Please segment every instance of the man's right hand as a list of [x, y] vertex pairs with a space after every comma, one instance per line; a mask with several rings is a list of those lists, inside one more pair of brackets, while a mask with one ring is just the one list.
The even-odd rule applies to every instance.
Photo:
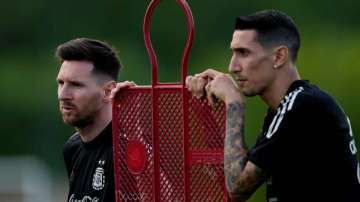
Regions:
[[228, 104], [234, 101], [238, 101], [243, 104], [244, 100], [242, 95], [236, 83], [231, 77], [230, 75], [211, 69], [207, 70], [194, 76], [188, 76], [186, 79], [186, 85], [189, 91], [191, 91], [193, 95], [199, 98], [206, 96], [210, 104], [214, 104], [216, 98], [221, 100]]
[[136, 84], [132, 81], [123, 81], [125, 82], [120, 82], [116, 83], [116, 86], [111, 90], [110, 99], [113, 101], [114, 100], [117, 93], [121, 91], [121, 90], [129, 87], [136, 86]]

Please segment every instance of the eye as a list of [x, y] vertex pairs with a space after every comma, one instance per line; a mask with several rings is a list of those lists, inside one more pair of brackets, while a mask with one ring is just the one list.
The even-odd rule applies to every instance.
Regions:
[[65, 82], [61, 80], [57, 80], [57, 84], [59, 85], [63, 85], [64, 83]]
[[71, 85], [75, 87], [80, 87], [84, 86], [84, 84], [79, 82], [71, 82]]
[[245, 56], [249, 55], [250, 51], [248, 49], [240, 48], [236, 50], [239, 54]]

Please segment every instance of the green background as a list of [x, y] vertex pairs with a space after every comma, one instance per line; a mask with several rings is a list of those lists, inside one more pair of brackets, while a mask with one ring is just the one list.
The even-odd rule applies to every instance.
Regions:
[[[105, 0], [101, 1], [69, 0], [56, 1], [42, 0], [21, 1], [15, 0], [2, 2], [0, 16], [0, 91], [1, 131], [0, 156], [34, 155], [46, 163], [53, 178], [65, 183], [65, 170], [62, 159], [62, 145], [73, 132], [72, 128], [63, 124], [58, 110], [56, 77], [59, 65], [54, 57], [54, 49], [61, 43], [77, 37], [89, 37], [107, 41], [117, 48], [123, 65], [119, 80], [132, 80], [141, 85], [150, 84], [150, 67], [143, 40], [142, 31], [143, 17], [149, 1], [135, 0]], [[360, 140], [360, 92], [358, 88], [360, 84], [360, 64], [359, 60], [360, 46], [360, 1], [350, 0], [335, 1], [323, 0], [313, 1], [295, 0], [291, 1], [217, 0], [189, 0], [195, 20], [195, 36], [188, 67], [188, 74], [193, 74], [209, 68], [216, 68], [226, 72], [231, 54], [229, 47], [232, 35], [235, 16], [246, 15], [259, 10], [272, 8], [281, 10], [293, 17], [300, 29], [302, 41], [297, 65], [302, 78], [310, 80], [335, 97], [351, 119], [353, 131], [358, 148]], [[159, 76], [161, 81], [180, 81], [180, 62], [186, 36], [186, 25], [184, 16], [174, 0], [163, 0], [152, 18], [151, 36], [159, 61]], [[251, 146], [260, 130], [266, 107], [258, 98], [249, 98], [247, 103], [246, 120], [246, 141]], [[264, 201], [264, 188], [262, 187], [250, 201]]]

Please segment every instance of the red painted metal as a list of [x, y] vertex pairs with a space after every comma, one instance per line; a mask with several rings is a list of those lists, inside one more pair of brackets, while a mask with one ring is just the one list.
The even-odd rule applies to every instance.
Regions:
[[[113, 134], [116, 201], [153, 201], [157, 202], [164, 201], [227, 201], [223, 169], [223, 142], [225, 134], [225, 122], [226, 116], [224, 103], [217, 103], [215, 107], [210, 107], [205, 99], [195, 99], [188, 91], [185, 86], [188, 59], [194, 35], [194, 24], [192, 14], [186, 0], [176, 0], [187, 17], [188, 34], [181, 65], [181, 81], [172, 83], [158, 83], [158, 65], [155, 52], [152, 46], [150, 38], [150, 24], [153, 11], [161, 0], [152, 0], [149, 5], [144, 18], [144, 38], [152, 69], [152, 85], [133, 87], [122, 91], [117, 95], [113, 105]], [[136, 157], [140, 159], [132, 159]]]
[[138, 140], [132, 140], [127, 143], [125, 151], [125, 162], [130, 172], [135, 175], [139, 175], [140, 174], [145, 170], [147, 161], [147, 154], [145, 146], [146, 145]]

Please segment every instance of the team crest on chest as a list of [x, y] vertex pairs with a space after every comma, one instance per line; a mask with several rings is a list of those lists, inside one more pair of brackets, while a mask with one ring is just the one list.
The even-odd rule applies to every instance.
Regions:
[[93, 176], [92, 186], [94, 190], [102, 190], [104, 188], [105, 184], [105, 174], [103, 166], [104, 166], [105, 162], [105, 160], [99, 160], [98, 163], [98, 167], [97, 167]]

